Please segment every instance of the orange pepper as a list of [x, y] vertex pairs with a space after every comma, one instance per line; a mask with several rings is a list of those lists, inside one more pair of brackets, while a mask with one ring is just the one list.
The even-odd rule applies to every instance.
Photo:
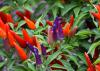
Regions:
[[27, 59], [27, 56], [25, 52], [17, 43], [13, 42], [14, 46], [18, 53], [21, 59], [22, 61], [23, 59], [23, 61]]
[[65, 28], [64, 30], [63, 28], [63, 32], [64, 36], [68, 36], [68, 35], [70, 31], [70, 24], [67, 24]]
[[41, 47], [39, 42], [36, 36], [33, 36], [32, 38], [35, 43], [35, 45], [39, 51], [40, 54], [41, 52]]
[[26, 23], [29, 28], [33, 30], [37, 28], [36, 27], [34, 23], [29, 19], [26, 17], [24, 17]]
[[6, 34], [5, 31], [0, 28], [0, 37], [2, 38], [6, 38]]

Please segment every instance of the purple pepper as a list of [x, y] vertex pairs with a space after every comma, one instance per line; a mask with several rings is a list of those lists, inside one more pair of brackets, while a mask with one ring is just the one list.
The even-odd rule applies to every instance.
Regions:
[[42, 64], [42, 61], [37, 48], [34, 46], [33, 46], [27, 42], [26, 43], [30, 50], [34, 53], [36, 60], [36, 64], [38, 65]]
[[46, 47], [43, 46], [43, 44], [41, 44], [42, 54], [42, 55], [46, 55]]

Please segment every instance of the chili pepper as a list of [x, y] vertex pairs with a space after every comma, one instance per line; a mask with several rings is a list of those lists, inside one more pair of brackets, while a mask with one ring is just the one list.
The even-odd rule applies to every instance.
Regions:
[[16, 13], [21, 19], [24, 19], [24, 14], [21, 12], [17, 10]]
[[26, 16], [29, 20], [31, 16], [31, 12], [30, 11], [25, 9], [25, 18]]
[[39, 51], [39, 53], [43, 52], [41, 50], [41, 46], [36, 36], [33, 36], [32, 38], [34, 42], [33, 43], [35, 42], [35, 45]]
[[100, 4], [96, 5], [95, 6], [99, 13], [100, 13]]
[[26, 43], [30, 50], [34, 53], [36, 60], [36, 64], [38, 65], [42, 64], [42, 61], [37, 48], [32, 46], [29, 42], [26, 42]]
[[13, 36], [9, 30], [7, 33], [7, 35], [8, 39], [11, 46], [13, 47], [14, 46], [13, 42], [15, 42], [15, 40]]
[[10, 14], [6, 14], [7, 20], [7, 22], [15, 23], [14, 22], [11, 15]]
[[0, 38], [1, 38], [5, 39], [6, 38], [6, 34], [5, 31], [0, 28]]
[[99, 71], [100, 71], [100, 64], [97, 64], [96, 66], [96, 70]]
[[42, 55], [46, 55], [46, 48], [42, 43], [41, 45]]
[[96, 47], [94, 53], [93, 58], [94, 62], [99, 56], [99, 52], [100, 53], [98, 48], [100, 47]]
[[25, 29], [22, 29], [23, 37], [24, 35], [24, 40], [29, 42], [31, 45], [34, 45], [32, 38], [30, 37]]
[[65, 28], [64, 30], [63, 28], [63, 32], [64, 36], [68, 36], [68, 35], [70, 31], [70, 24], [67, 24]]
[[23, 61], [27, 59], [27, 56], [25, 52], [17, 43], [13, 42], [14, 46], [18, 53], [21, 59], [22, 61], [23, 59]]
[[87, 53], [86, 52], [84, 53], [86, 60], [87, 64], [89, 68], [89, 70], [94, 71], [96, 71], [95, 68], [91, 62], [91, 61]]
[[53, 34], [52, 28], [48, 28], [48, 36], [47, 40], [49, 44], [53, 44], [54, 43]]
[[46, 19], [46, 23], [51, 26], [53, 26], [53, 23], [51, 21], [47, 20]]
[[70, 16], [70, 20], [69, 25], [70, 23], [70, 29], [72, 27], [74, 22], [74, 17], [72, 16], [74, 15]]
[[7, 33], [10, 29], [9, 24], [6, 23], [5, 26], [6, 30], [6, 34], [8, 37]]
[[98, 13], [90, 12], [96, 19], [100, 20], [100, 14]]
[[24, 17], [25, 21], [27, 25], [30, 29], [35, 30], [36, 28], [35, 24], [29, 19], [26, 17]]
[[7, 18], [5, 13], [4, 12], [0, 12], [0, 16], [2, 21], [5, 23], [7, 22]]
[[74, 36], [78, 28], [76, 25], [70, 32], [69, 31], [68, 37], [70, 37]]
[[23, 39], [13, 31], [10, 30], [12, 34], [21, 47], [25, 48], [26, 47], [26, 43], [24, 39]]
[[4, 23], [0, 17], [0, 28], [4, 30], [6, 33], [6, 28]]

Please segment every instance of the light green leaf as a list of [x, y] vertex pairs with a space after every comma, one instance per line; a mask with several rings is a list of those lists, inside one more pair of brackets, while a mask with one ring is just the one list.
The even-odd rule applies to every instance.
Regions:
[[65, 5], [63, 9], [62, 10], [62, 16], [64, 16], [64, 15], [78, 5], [74, 3], [69, 4]]
[[100, 45], [100, 41], [93, 43], [90, 47], [87, 53], [89, 54], [90, 52], [93, 58], [95, 48]]
[[83, 13], [82, 11], [76, 19], [75, 17], [75, 21], [74, 26], [78, 26], [82, 20], [87, 14], [88, 13]]
[[67, 68], [65, 68], [65, 67], [58, 64], [54, 64], [50, 67], [59, 68], [67, 70]]
[[5, 11], [10, 9], [12, 7], [8, 6], [5, 6], [1, 8], [0, 11]]
[[24, 22], [23, 20], [19, 22], [17, 27], [16, 30], [17, 31], [21, 26], [25, 24], [25, 20]]
[[76, 7], [74, 10], [75, 17], [77, 17], [81, 9], [81, 7]]
[[95, 65], [99, 63], [100, 63], [100, 57], [97, 59], [96, 60], [93, 64], [95, 64]]
[[32, 63], [28, 62], [27, 61], [28, 67], [28, 68], [32, 70], [32, 71], [36, 71], [34, 65]]
[[49, 55], [47, 59], [44, 63], [46, 66], [44, 70], [45, 71], [48, 66], [50, 63], [51, 62], [56, 58], [57, 58], [57, 56], [61, 53], [63, 53], [59, 50], [57, 51], [51, 55]]
[[6, 63], [6, 61], [2, 61], [4, 62], [0, 62], [0, 68], [2, 68]]
[[57, 15], [58, 11], [58, 8], [56, 7], [55, 6], [52, 10], [52, 11], [54, 18], [55, 19]]

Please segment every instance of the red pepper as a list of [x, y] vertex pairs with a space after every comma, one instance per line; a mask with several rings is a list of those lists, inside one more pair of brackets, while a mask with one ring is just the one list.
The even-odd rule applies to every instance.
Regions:
[[99, 71], [100, 71], [100, 63], [96, 65], [96, 70]]
[[35, 30], [36, 28], [35, 24], [33, 23], [35, 22], [33, 22], [29, 19], [26, 17], [24, 17], [25, 21], [27, 25], [30, 29]]
[[76, 25], [70, 32], [69, 31], [68, 37], [70, 37], [74, 36], [78, 28]]
[[46, 19], [46, 23], [51, 26], [53, 26], [53, 23], [51, 21], [47, 20]]
[[17, 43], [13, 42], [14, 46], [18, 53], [21, 59], [22, 61], [23, 59], [23, 61], [27, 59], [27, 56], [25, 52]]
[[92, 71], [96, 71], [95, 68], [91, 62], [91, 61], [87, 53], [86, 52], [84, 53], [86, 60], [87, 64], [89, 68], [89, 70], [87, 71], [91, 70]]
[[100, 4], [97, 5], [94, 6], [97, 8], [97, 9], [100, 14]]
[[6, 33], [6, 28], [4, 23], [0, 17], [0, 28], [4, 30]]
[[23, 16], [26, 16], [29, 20], [31, 16], [31, 12], [30, 11], [25, 9], [25, 15]]
[[14, 46], [13, 42], [15, 42], [15, 40], [13, 36], [9, 30], [7, 33], [7, 35], [8, 39], [11, 46], [13, 47]]
[[24, 39], [23, 39], [13, 31], [10, 30], [12, 34], [16, 40], [20, 45], [21, 47], [25, 48], [26, 47], [26, 43]]
[[96, 19], [100, 20], [100, 14], [98, 13], [91, 12], [91, 13]]
[[17, 10], [16, 13], [21, 19], [24, 19], [24, 14], [21, 12]]
[[6, 35], [7, 33], [10, 29], [9, 24], [5, 24], [6, 31]]
[[6, 14], [7, 20], [7, 22], [15, 23], [14, 22], [11, 15], [10, 14]]
[[24, 40], [29, 42], [31, 45], [34, 45], [32, 38], [30, 37], [25, 29], [22, 29], [23, 37], [24, 35]]
[[95, 61], [99, 56], [99, 52], [100, 53], [98, 48], [97, 46], [94, 52], [93, 60]]
[[70, 18], [70, 23], [69, 21], [70, 27], [71, 28], [72, 27], [74, 22], [74, 19], [73, 14]]
[[0, 12], [0, 16], [3, 22], [6, 23], [7, 22], [7, 18], [5, 13], [4, 12]]

